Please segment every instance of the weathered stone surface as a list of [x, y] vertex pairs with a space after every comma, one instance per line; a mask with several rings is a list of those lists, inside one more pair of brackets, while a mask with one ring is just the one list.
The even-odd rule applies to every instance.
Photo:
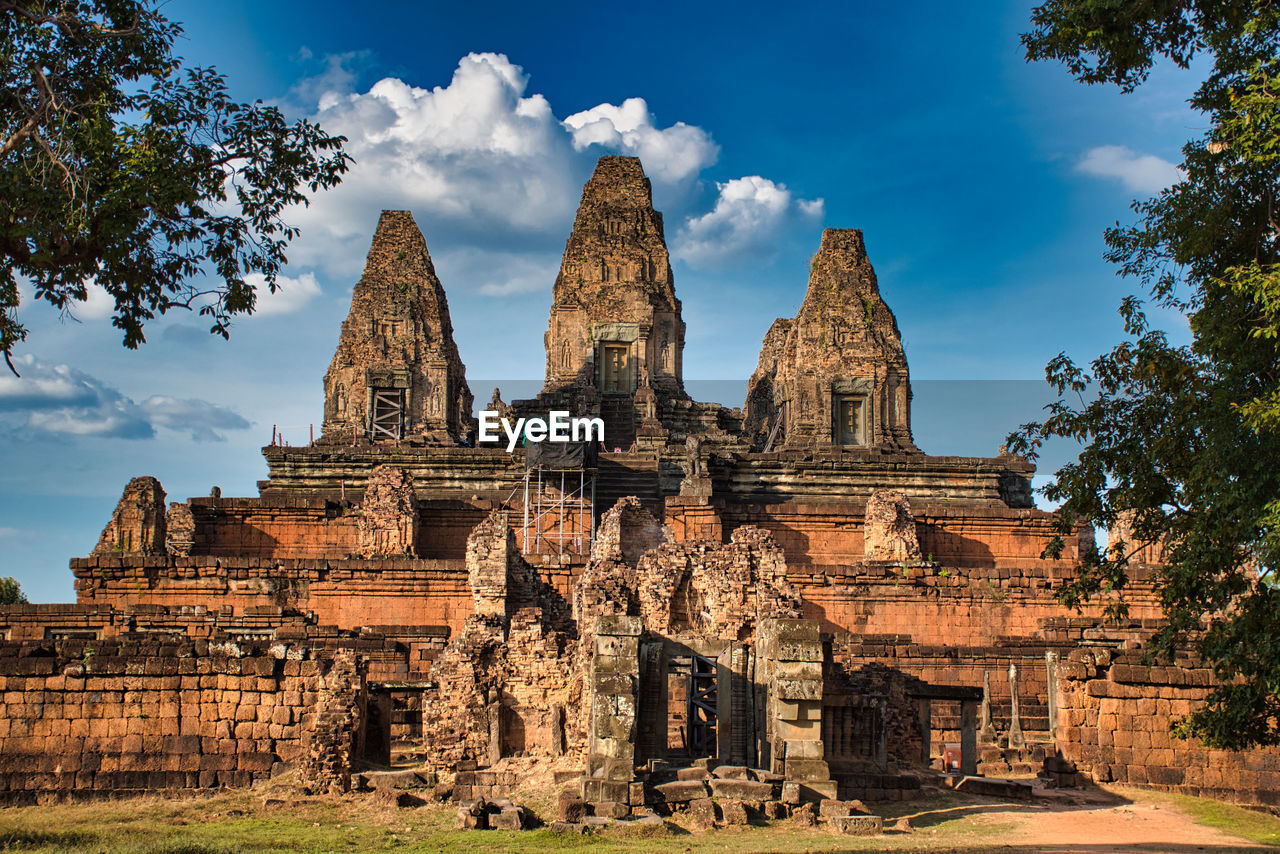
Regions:
[[[450, 445], [461, 441], [471, 428], [472, 397], [454, 339], [445, 291], [438, 280], [422, 234], [409, 211], [382, 211], [362, 275], [354, 289], [350, 313], [344, 322], [337, 349], [325, 379], [324, 440], [349, 444], [356, 437], [388, 442], [413, 436]], [[376, 428], [373, 416], [396, 408], [393, 404], [374, 404], [378, 395], [398, 402], [400, 417], [380, 418]]]
[[879, 816], [863, 815], [846, 815], [844, 816], [834, 816], [829, 819], [833, 831], [847, 835], [854, 835], [861, 836], [883, 834], [883, 818]]
[[901, 491], [880, 490], [875, 492], [867, 502], [863, 535], [865, 554], [868, 560], [881, 561], [911, 561], [920, 560], [921, 554], [915, 523], [907, 496]]
[[739, 800], [767, 800], [773, 796], [773, 788], [771, 784], [748, 780], [728, 779], [714, 779], [709, 782], [712, 795], [717, 798], [725, 798]]
[[726, 826], [743, 826], [749, 823], [748, 814], [743, 802], [735, 800], [727, 800], [719, 803], [721, 821]]
[[667, 803], [682, 803], [708, 797], [709, 792], [706, 784], [700, 781], [675, 781], [654, 786], [655, 790]]
[[714, 801], [709, 798], [702, 797], [690, 801], [687, 812], [691, 829], [703, 831], [712, 829], [716, 822], [716, 806]]
[[416, 551], [417, 520], [416, 515], [417, 502], [413, 490], [413, 479], [407, 471], [397, 466], [383, 465], [373, 469], [361, 503], [361, 513], [358, 525], [359, 533], [359, 554], [363, 557], [413, 555]]
[[773, 434], [773, 448], [828, 447], [862, 447], [914, 451], [910, 427], [910, 388], [907, 364], [895, 317], [881, 297], [874, 272], [866, 253], [861, 230], [827, 228], [811, 265], [808, 291], [796, 318], [776, 320], [764, 339], [758, 366], [749, 383], [744, 431], [762, 448]]
[[140, 476], [129, 481], [93, 552], [94, 555], [125, 554], [160, 555], [166, 552], [166, 524], [165, 493], [156, 477]]

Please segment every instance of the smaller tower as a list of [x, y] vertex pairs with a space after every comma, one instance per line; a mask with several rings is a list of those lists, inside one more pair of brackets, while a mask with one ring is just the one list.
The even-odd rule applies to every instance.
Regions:
[[910, 429], [911, 394], [907, 362], [894, 315], [880, 295], [875, 273], [867, 256], [860, 229], [827, 229], [812, 263], [807, 294], [795, 319], [777, 319], [764, 338], [758, 366], [748, 385], [746, 432], [758, 447], [783, 448], [806, 447], [873, 448], [916, 452]]
[[382, 211], [362, 276], [354, 288], [350, 312], [341, 330], [338, 346], [325, 379], [324, 440], [349, 443], [355, 437], [384, 441], [419, 438], [431, 443], [456, 444], [466, 436], [471, 422], [472, 398], [454, 339], [446, 296], [435, 272], [424, 238], [409, 211]]

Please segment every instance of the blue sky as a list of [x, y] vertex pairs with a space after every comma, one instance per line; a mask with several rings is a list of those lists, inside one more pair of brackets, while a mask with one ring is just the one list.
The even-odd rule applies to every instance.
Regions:
[[1102, 260], [1102, 230], [1129, 217], [1129, 203], [1175, 181], [1180, 145], [1205, 126], [1186, 106], [1195, 75], [1162, 68], [1134, 95], [1074, 83], [1058, 65], [1026, 65], [1018, 43], [1032, 3], [814, 4], [476, 4], [368, 3], [355, 15], [350, 4], [170, 1], [164, 13], [187, 26], [179, 54], [225, 73], [237, 98], [270, 100], [348, 136], [358, 163], [343, 185], [294, 217], [304, 234], [291, 248], [284, 291], [235, 326], [229, 343], [209, 336], [195, 316], [176, 314], [152, 324], [140, 351], [123, 350], [103, 302], [92, 294], [73, 322], [38, 304], [20, 309], [32, 336], [18, 351], [24, 379], [0, 378], [0, 428], [6, 435], [0, 481], [0, 575], [15, 575], [35, 602], [74, 599], [67, 558], [89, 553], [129, 477], [152, 473], [176, 501], [220, 487], [226, 495], [253, 495], [266, 470], [259, 451], [276, 424], [296, 444], [321, 417], [323, 377], [380, 208], [409, 208], [422, 226], [449, 300], [459, 347], [476, 397], [538, 386], [552, 282], [581, 188], [598, 155], [641, 155], [663, 212], [688, 333], [684, 364], [691, 394], [737, 406], [771, 320], [794, 314], [805, 292], [807, 265], [824, 227], [862, 227], [885, 298], [898, 316], [916, 386], [916, 442], [930, 453], [987, 455], [1043, 402], [1043, 365], [1062, 349], [1088, 360], [1119, 338], [1118, 300], [1133, 289]]

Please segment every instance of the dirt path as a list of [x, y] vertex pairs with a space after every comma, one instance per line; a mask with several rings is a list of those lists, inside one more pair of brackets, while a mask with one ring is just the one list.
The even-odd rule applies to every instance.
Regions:
[[973, 817], [978, 825], [1000, 829], [991, 839], [1014, 851], [1040, 851], [1049, 854], [1095, 854], [1099, 852], [1161, 852], [1176, 854], [1183, 852], [1221, 852], [1274, 850], [1199, 824], [1176, 807], [1145, 802], [1132, 803], [1075, 805], [1057, 804], [1031, 808], [1009, 805], [985, 809]]

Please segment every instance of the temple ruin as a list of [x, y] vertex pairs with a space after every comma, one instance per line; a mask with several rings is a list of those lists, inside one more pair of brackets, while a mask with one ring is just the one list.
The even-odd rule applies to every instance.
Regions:
[[858, 230], [823, 232], [800, 311], [768, 329], [743, 409], [691, 400], [683, 384], [684, 327], [662, 225], [639, 159], [603, 157], [585, 188], [552, 292], [543, 392], [509, 407], [527, 416], [562, 409], [606, 420], [604, 447], [474, 444], [473, 400], [453, 334], [445, 292], [410, 212], [383, 212], [324, 383], [324, 430], [311, 445], [264, 447], [269, 474], [253, 497], [200, 496], [170, 503], [155, 477], [130, 480], [93, 554], [71, 560], [76, 603], [0, 607], [0, 790], [10, 801], [73, 794], [243, 786], [289, 769], [311, 791], [344, 791], [358, 784], [361, 769], [411, 765], [461, 804], [467, 827], [486, 821], [476, 799], [499, 796], [516, 781], [513, 758], [566, 766], [559, 820], [611, 820], [678, 812], [729, 823], [746, 814], [821, 818], [852, 830], [876, 825], [851, 804], [916, 797], [923, 781], [1035, 775], [1062, 786], [1087, 776], [1264, 804], [1280, 803], [1280, 751], [1225, 753], [1173, 738], [1168, 722], [1205, 698], [1213, 675], [1193, 660], [1147, 668], [1140, 656], [1159, 619], [1156, 550], [1131, 569], [1130, 618], [1064, 610], [1054, 592], [1094, 539], [1082, 528], [1057, 560], [1042, 557], [1056, 520], [1031, 502], [1032, 464], [1010, 454], [979, 458], [928, 455], [912, 441], [910, 375], [898, 328]]

